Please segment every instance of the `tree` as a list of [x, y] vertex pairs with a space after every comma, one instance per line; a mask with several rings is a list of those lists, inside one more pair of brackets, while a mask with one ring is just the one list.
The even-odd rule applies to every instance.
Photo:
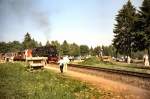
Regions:
[[79, 56], [80, 54], [80, 48], [77, 44], [73, 43], [74, 44], [70, 44], [70, 49], [69, 54], [72, 56]]
[[65, 39], [63, 43], [61, 46], [61, 51], [63, 55], [69, 55], [69, 45]]
[[130, 0], [124, 5], [123, 4], [123, 8], [119, 11], [119, 13], [116, 18], [117, 24], [115, 24], [114, 34], [115, 34], [113, 41], [113, 46], [117, 49], [117, 53], [118, 52], [125, 55], [131, 56], [131, 51], [135, 48], [133, 47], [134, 43], [134, 38], [136, 34], [135, 30], [134, 26], [135, 28], [135, 23], [137, 19], [136, 9], [133, 6], [130, 1]]
[[94, 54], [95, 56], [94, 51], [93, 47], [92, 46], [89, 50], [89, 54], [93, 56]]
[[23, 50], [22, 44], [18, 41], [15, 41], [11, 42], [7, 42], [9, 43], [1, 42], [0, 43], [0, 53], [14, 52], [16, 52], [22, 50]]
[[107, 46], [102, 46], [103, 51], [103, 55], [106, 56], [115, 56], [115, 48], [111, 45]]
[[49, 43], [48, 39], [45, 46], [50, 46], [50, 41]]
[[98, 46], [94, 48], [94, 55], [96, 55], [100, 56], [100, 53], [102, 49], [100, 46]]
[[[150, 54], [150, 48], [149, 50], [150, 46], [150, 0], [144, 0], [141, 7], [140, 8], [139, 14], [140, 20], [139, 21], [140, 25], [139, 26], [141, 27], [138, 27], [142, 30], [140, 30], [141, 32], [139, 33], [141, 33], [140, 37], [141, 37], [139, 40], [140, 44], [141, 43], [138, 48], [141, 48], [141, 50], [147, 49], [149, 54]], [[140, 46], [141, 44], [142, 46], [143, 47]]]
[[55, 41], [51, 41], [51, 45], [54, 46], [56, 46], [56, 48], [58, 52], [59, 55], [62, 55], [61, 49], [60, 45], [61, 46], [59, 42], [56, 40]]
[[8, 43], [10, 48], [9, 47], [10, 50], [8, 51], [12, 52], [16, 52], [22, 50], [23, 50], [22, 45], [19, 41], [12, 41], [14, 42], [10, 42]]
[[31, 41], [32, 48], [38, 47], [39, 46], [37, 40], [36, 42], [33, 38]]
[[80, 45], [80, 52], [81, 56], [84, 56], [89, 54], [89, 47], [86, 45]]
[[42, 47], [42, 43], [40, 42], [39, 41], [38, 47]]
[[4, 53], [8, 52], [8, 48], [7, 43], [3, 42], [0, 42], [0, 53]]
[[31, 38], [30, 34], [27, 32], [24, 38], [23, 45], [24, 49], [29, 49], [33, 48], [33, 40]]

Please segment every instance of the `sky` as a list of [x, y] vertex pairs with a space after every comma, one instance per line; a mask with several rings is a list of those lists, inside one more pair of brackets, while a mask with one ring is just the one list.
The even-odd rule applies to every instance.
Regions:
[[[85, 44], [89, 46], [93, 46], [93, 47], [101, 45], [109, 45], [112, 43], [113, 37], [113, 30], [115, 22], [115, 17], [118, 13], [118, 12], [122, 7], [128, 0], [0, 0], [0, 41], [4, 41], [7, 42], [17, 40], [21, 42], [24, 40], [24, 35], [28, 32], [30, 33], [32, 38], [33, 38], [39, 42], [42, 42], [43, 46], [49, 39], [49, 41], [56, 40], [60, 42], [61, 44], [66, 39], [68, 43], [72, 43], [74, 42], [80, 45]], [[133, 5], [137, 8], [141, 5], [143, 0], [131, 0]]]

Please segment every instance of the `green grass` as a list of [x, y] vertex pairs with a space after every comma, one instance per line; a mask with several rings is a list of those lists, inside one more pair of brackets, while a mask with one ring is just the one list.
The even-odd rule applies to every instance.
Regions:
[[114, 65], [114, 63], [110, 62], [104, 62], [99, 59], [98, 58], [93, 56], [94, 57], [88, 58], [84, 61], [78, 64], [88, 65], [92, 65], [99, 64], [108, 66], [109, 65]]
[[143, 69], [139, 68], [134, 64], [127, 64], [112, 62], [105, 62], [101, 61], [97, 58], [96, 57], [92, 57], [90, 58], [89, 58], [82, 62], [78, 63], [79, 64], [91, 66], [98, 67], [108, 68], [113, 69], [125, 70], [130, 71], [140, 72], [145, 73], [149, 73], [150, 75], [150, 69]]
[[48, 70], [32, 72], [27, 72], [25, 69], [23, 64], [19, 63], [7, 63], [3, 64], [0, 64], [0, 99], [92, 99], [90, 98], [98, 99], [104, 95], [102, 93], [100, 94], [97, 89], [89, 87], [89, 86], [82, 82], [76, 81], [78, 80], [69, 79], [68, 77], [64, 76], [61, 74], [57, 74], [53, 72]]
[[79, 64], [87, 65], [86, 64], [90, 65], [99, 64], [101, 62], [97, 59], [99, 58], [93, 57], [89, 58], [88, 58], [84, 61]]

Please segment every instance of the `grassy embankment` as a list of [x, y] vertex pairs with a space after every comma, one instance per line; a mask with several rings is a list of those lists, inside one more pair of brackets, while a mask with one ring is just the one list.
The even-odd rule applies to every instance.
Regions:
[[91, 66], [100, 67], [114, 69], [124, 70], [131, 71], [139, 72], [146, 73], [150, 73], [150, 69], [144, 69], [138, 67], [140, 66], [136, 66], [135, 64], [128, 64], [122, 63], [112, 62], [114, 61], [110, 62], [106, 62], [100, 61], [101, 60], [95, 57], [90, 57], [92, 58], [89, 58], [82, 62], [78, 63], [79, 64]]
[[71, 79], [66, 77], [61, 74], [57, 74], [51, 71], [47, 70], [35, 72], [29, 72], [25, 71], [24, 65], [20, 63], [13, 63], [15, 64], [9, 63], [5, 63], [7, 64], [0, 64], [0, 99], [92, 99], [98, 99], [101, 97], [103, 97], [104, 93], [103, 94], [99, 92], [98, 91], [97, 89], [89, 87], [84, 83], [76, 80]]

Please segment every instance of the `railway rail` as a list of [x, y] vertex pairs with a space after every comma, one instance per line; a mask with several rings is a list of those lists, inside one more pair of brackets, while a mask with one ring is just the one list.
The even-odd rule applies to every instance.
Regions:
[[[86, 65], [72, 64], [68, 64], [69, 67], [73, 67], [77, 68], [88, 69], [92, 70], [105, 72], [118, 74], [123, 75], [137, 77], [139, 78], [150, 79], [150, 74], [148, 73], [144, 73], [132, 71], [123, 70], [115, 69], [106, 68], [100, 67], [86, 66], [88, 65], [84, 66]], [[54, 63], [52, 64], [56, 64], [58, 63]]]
[[126, 75], [138, 77], [142, 78], [146, 78], [150, 79], [150, 74], [146, 73], [137, 72], [124, 70], [114, 69], [107, 68], [97, 67], [87, 66], [75, 64], [69, 64], [70, 67], [83, 68], [93, 70], [106, 72], [118, 74]]

